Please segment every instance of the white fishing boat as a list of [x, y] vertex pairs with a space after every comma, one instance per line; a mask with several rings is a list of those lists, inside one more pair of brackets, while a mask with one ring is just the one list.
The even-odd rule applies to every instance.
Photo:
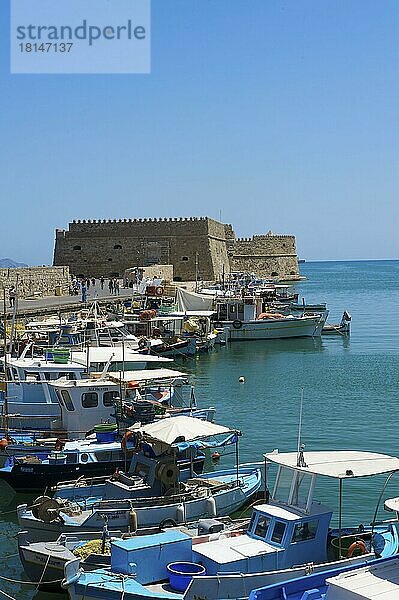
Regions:
[[216, 327], [228, 330], [228, 340], [233, 341], [242, 341], [275, 339], [301, 337], [320, 337], [328, 312], [314, 313], [297, 316], [289, 314], [285, 315], [269, 309], [267, 301], [260, 296], [245, 296], [240, 298], [218, 299], [216, 303]]

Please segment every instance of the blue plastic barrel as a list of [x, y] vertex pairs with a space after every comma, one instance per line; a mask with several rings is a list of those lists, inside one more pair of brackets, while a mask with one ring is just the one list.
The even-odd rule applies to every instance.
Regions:
[[167, 570], [169, 573], [169, 580], [170, 586], [174, 591], [185, 592], [191, 581], [193, 576], [197, 576], [206, 574], [206, 570], [204, 566], [196, 563], [186, 562], [175, 562], [167, 565]]
[[96, 439], [98, 443], [111, 443], [115, 441], [117, 434], [117, 424], [99, 424], [94, 427], [94, 431], [96, 435]]

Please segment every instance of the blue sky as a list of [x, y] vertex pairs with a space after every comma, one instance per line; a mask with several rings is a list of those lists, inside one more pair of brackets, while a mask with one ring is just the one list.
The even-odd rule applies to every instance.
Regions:
[[398, 214], [399, 130], [399, 3], [395, 0], [152, 0], [152, 73], [148, 75], [107, 75], [9, 75], [9, 25], [8, 0], [0, 3], [0, 187], [3, 207], [0, 219], [0, 257], [8, 256], [33, 264], [51, 263], [55, 227], [63, 228], [73, 218], [107, 218], [208, 215], [232, 223], [239, 236], [268, 232], [295, 233], [300, 256], [311, 259], [399, 258]]

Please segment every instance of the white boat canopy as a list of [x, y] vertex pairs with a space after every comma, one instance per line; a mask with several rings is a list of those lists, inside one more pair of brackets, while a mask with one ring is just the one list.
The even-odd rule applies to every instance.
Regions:
[[396, 498], [392, 498], [385, 500], [384, 507], [386, 510], [390, 511], [399, 512], [399, 499], [397, 496]]
[[371, 476], [393, 472], [399, 470], [399, 458], [387, 455], [375, 453], [358, 451], [332, 451], [308, 452], [304, 451], [302, 456], [305, 466], [297, 466], [298, 458], [298, 452], [282, 453], [275, 452], [266, 454], [263, 457], [268, 461], [284, 467], [291, 468], [298, 471], [339, 479], [350, 479]]
[[165, 379], [188, 378], [187, 374], [183, 372], [170, 369], [163, 368], [161, 369], [142, 370], [119, 372], [111, 372], [107, 373], [107, 378], [118, 383], [121, 381], [124, 383], [148, 381], [156, 380], [157, 381]]
[[[173, 362], [172, 359], [149, 355], [140, 354], [126, 347], [124, 349], [120, 346], [113, 347], [91, 347], [88, 349], [90, 362], [106, 363], [110, 358], [112, 362], [137, 362], [141, 363], [158, 362]], [[85, 365], [87, 361], [87, 351], [75, 351], [71, 350], [71, 359]]]
[[232, 433], [234, 431], [229, 428], [196, 418], [185, 416], [178, 416], [168, 419], [163, 419], [158, 422], [147, 425], [141, 428], [142, 432], [153, 438], [170, 445], [174, 443], [176, 439], [181, 438], [182, 441], [191, 441], [198, 440], [202, 438], [208, 438], [216, 435]]

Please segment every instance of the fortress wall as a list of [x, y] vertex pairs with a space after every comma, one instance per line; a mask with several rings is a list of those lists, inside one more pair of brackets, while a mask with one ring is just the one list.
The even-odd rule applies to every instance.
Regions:
[[54, 296], [56, 286], [61, 286], [62, 294], [67, 294], [69, 290], [70, 277], [69, 268], [65, 266], [53, 267], [44, 266], [42, 267], [35, 267], [0, 269], [0, 290], [6, 289], [7, 299], [9, 290], [14, 284], [17, 288], [18, 298], [24, 298], [32, 295], [36, 292], [43, 296]]
[[253, 272], [262, 277], [297, 278], [299, 275], [299, 269], [296, 248], [295, 237], [290, 235], [278, 235], [268, 234], [266, 235], [256, 235], [251, 238], [240, 238], [235, 241], [231, 257], [231, 267], [233, 271]]

